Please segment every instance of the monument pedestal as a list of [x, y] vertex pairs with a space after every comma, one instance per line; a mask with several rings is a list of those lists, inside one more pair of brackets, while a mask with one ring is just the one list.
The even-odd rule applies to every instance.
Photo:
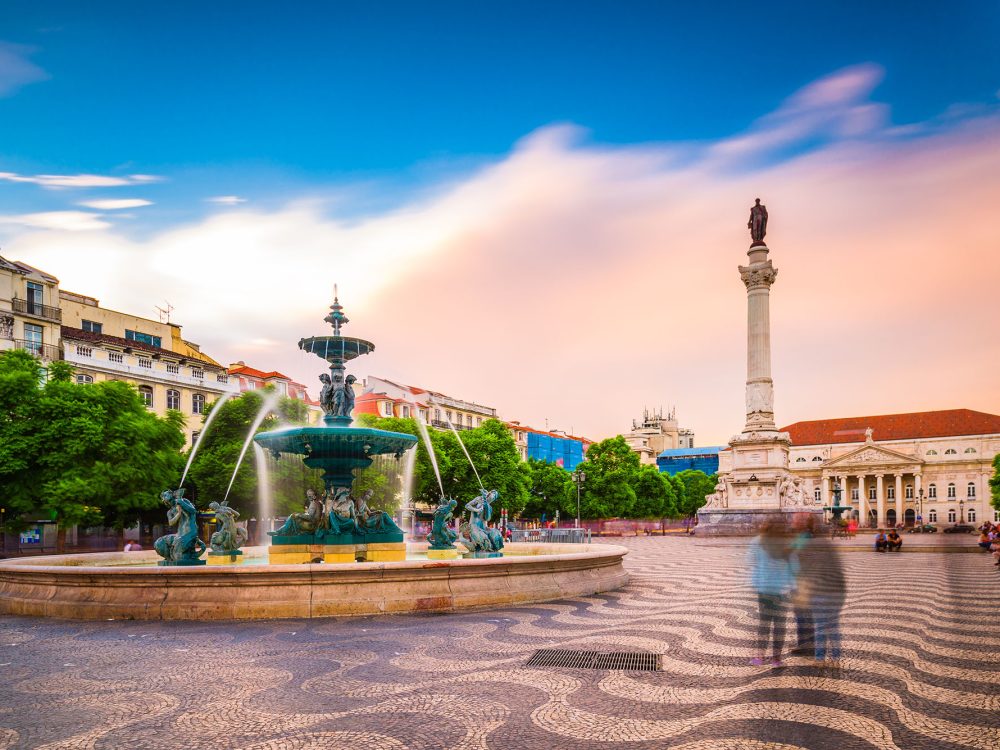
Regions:
[[209, 552], [207, 559], [207, 565], [240, 565], [242, 558], [242, 551], [237, 550], [229, 552]]
[[268, 559], [271, 564], [382, 562], [402, 561], [406, 559], [406, 545], [400, 532], [385, 532], [385, 533], [324, 535], [320, 534], [302, 534], [291, 536], [272, 536], [272, 545], [268, 548]]

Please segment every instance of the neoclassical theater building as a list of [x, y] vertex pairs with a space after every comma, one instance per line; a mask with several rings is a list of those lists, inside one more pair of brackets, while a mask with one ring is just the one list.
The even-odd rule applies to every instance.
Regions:
[[986, 520], [1000, 521], [1000, 514], [991, 507], [988, 480], [993, 474], [992, 460], [1000, 451], [1000, 416], [963, 409], [797, 422], [780, 429], [791, 436], [789, 468], [804, 481], [817, 505], [831, 506], [836, 488], [840, 487], [840, 504], [853, 506], [857, 518], [866, 526], [911, 525], [920, 520], [945, 526], [961, 522], [978, 524]]

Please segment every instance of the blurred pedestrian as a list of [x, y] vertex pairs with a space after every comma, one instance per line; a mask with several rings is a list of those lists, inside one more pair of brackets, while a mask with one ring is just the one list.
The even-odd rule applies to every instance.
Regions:
[[846, 581], [837, 546], [828, 540], [814, 534], [798, 552], [799, 573], [797, 587], [805, 592], [805, 605], [810, 611], [809, 618], [813, 625], [814, 648], [813, 655], [818, 664], [822, 664], [829, 658], [831, 667], [839, 668], [842, 651], [840, 621], [841, 611], [846, 598]]
[[765, 664], [769, 644], [771, 653], [770, 662], [772, 666], [782, 666], [781, 655], [784, 644], [789, 593], [793, 588], [796, 580], [797, 566], [783, 523], [770, 521], [763, 526], [760, 534], [751, 542], [748, 554], [751, 584], [757, 596], [759, 621], [757, 644], [758, 656], [750, 662], [755, 665]]

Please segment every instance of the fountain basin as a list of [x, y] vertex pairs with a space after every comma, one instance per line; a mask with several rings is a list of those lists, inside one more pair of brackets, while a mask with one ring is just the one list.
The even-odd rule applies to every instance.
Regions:
[[370, 456], [389, 454], [399, 455], [416, 444], [417, 438], [412, 435], [381, 430], [373, 428], [341, 426], [334, 427], [319, 426], [293, 427], [261, 433], [254, 436], [254, 441], [268, 451], [304, 455], [307, 465], [311, 460], [319, 465], [321, 460], [363, 459]]
[[[71, 619], [204, 620], [299, 618], [391, 614], [506, 606], [588, 595], [620, 588], [629, 580], [621, 562], [628, 549], [614, 545], [513, 543], [505, 546], [503, 558], [442, 560], [416, 559], [396, 562], [278, 565], [261, 564], [158, 568], [156, 552], [115, 552], [23, 558], [0, 561], [0, 614], [46, 616]], [[245, 549], [246, 557], [266, 557], [266, 546]], [[407, 548], [414, 553], [426, 552], [426, 543]]]

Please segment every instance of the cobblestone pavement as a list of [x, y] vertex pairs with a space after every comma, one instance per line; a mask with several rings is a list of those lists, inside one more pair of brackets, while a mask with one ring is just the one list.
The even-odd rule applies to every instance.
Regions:
[[[631, 584], [617, 592], [547, 604], [470, 613], [379, 618], [218, 623], [72, 622], [0, 617], [0, 748], [151, 748], [180, 747], [243, 750], [551, 748], [682, 748], [686, 750], [849, 748], [975, 748], [995, 750], [1000, 744], [1000, 576], [986, 555], [929, 553], [916, 555], [844, 554], [851, 592], [843, 613], [846, 657], [842, 671], [820, 669], [804, 658], [789, 658], [784, 668], [751, 667], [756, 605], [742, 578], [743, 547], [709, 546], [688, 538], [627, 539]], [[662, 652], [662, 673], [525, 668], [525, 662], [538, 647]]]

